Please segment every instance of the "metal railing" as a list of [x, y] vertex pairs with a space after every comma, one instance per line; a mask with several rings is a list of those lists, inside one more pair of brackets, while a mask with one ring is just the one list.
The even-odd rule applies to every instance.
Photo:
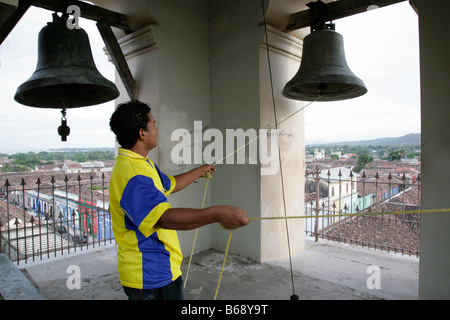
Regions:
[[[25, 263], [115, 243], [109, 209], [108, 196], [109, 178], [98, 174], [88, 174], [56, 175], [35, 177], [28, 175], [24, 178], [17, 174], [0, 181], [0, 253], [5, 254], [13, 261]], [[349, 217], [343, 215], [351, 213], [404, 211], [420, 209], [420, 175], [411, 177], [388, 174], [383, 176], [377, 173], [369, 178], [366, 173], [358, 174], [340, 169], [321, 170], [317, 169], [307, 173], [306, 185], [305, 216], [315, 216], [305, 220], [305, 234], [314, 237], [317, 242], [321, 238], [366, 247], [412, 255], [419, 257], [420, 214], [390, 214]]]
[[[108, 186], [109, 182], [102, 172], [101, 176], [81, 174], [53, 176], [38, 177], [35, 183], [13, 176], [8, 179], [1, 181], [0, 190], [0, 253], [6, 254], [11, 261], [22, 262], [34, 261], [66, 254], [100, 246], [115, 243], [109, 210], [108, 195]], [[27, 176], [29, 180], [33, 177]]]
[[[305, 228], [305, 234], [314, 237], [317, 242], [320, 238], [345, 243], [418, 257], [420, 250], [420, 213], [398, 213], [410, 210], [420, 210], [420, 174], [408, 176], [404, 173], [400, 175], [387, 174], [381, 175], [376, 172], [371, 178], [364, 172], [360, 174], [356, 174], [350, 171], [344, 172], [343, 168], [337, 168], [334, 173], [329, 171], [334, 169], [321, 170], [317, 167], [312, 171], [306, 173], [307, 179], [305, 205], [305, 215], [312, 218], [306, 219]], [[360, 216], [344, 216], [352, 213], [368, 213], [368, 215]]]

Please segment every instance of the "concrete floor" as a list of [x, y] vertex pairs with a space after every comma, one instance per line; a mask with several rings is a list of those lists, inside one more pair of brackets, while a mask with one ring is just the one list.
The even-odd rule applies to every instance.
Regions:
[[[412, 257], [366, 249], [322, 240], [316, 243], [309, 238], [306, 242], [306, 250], [292, 258], [295, 292], [301, 300], [377, 300], [381, 299], [396, 300], [412, 300], [418, 298], [418, 281], [419, 259]], [[111, 246], [87, 250], [73, 254], [20, 266], [23, 272], [34, 282], [42, 296], [50, 300], [127, 300], [119, 281], [116, 265], [116, 246]], [[217, 299], [222, 300], [288, 300], [293, 292], [288, 259], [262, 264], [234, 255], [228, 255]], [[211, 250], [194, 255], [185, 291], [187, 300], [213, 300], [223, 260], [223, 253]], [[72, 273], [70, 266], [78, 266], [81, 276], [80, 289], [69, 289]], [[184, 278], [186, 274], [188, 256], [183, 263]], [[368, 289], [367, 281], [369, 285], [377, 283], [379, 288]], [[375, 278], [380, 282], [373, 282]]]

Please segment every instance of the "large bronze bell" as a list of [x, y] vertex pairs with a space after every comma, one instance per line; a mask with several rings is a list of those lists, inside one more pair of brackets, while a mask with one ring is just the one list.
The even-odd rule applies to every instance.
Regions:
[[96, 68], [91, 51], [88, 36], [83, 29], [69, 29], [66, 24], [67, 18], [60, 17], [55, 13], [53, 17], [53, 22], [48, 23], [39, 33], [38, 46], [38, 59], [36, 69], [32, 76], [17, 89], [14, 99], [24, 105], [42, 108], [56, 108], [61, 109], [97, 105], [114, 99], [119, 96], [119, 92], [115, 84], [103, 77]]
[[343, 38], [340, 34], [334, 31], [334, 24], [329, 28], [325, 28], [313, 31], [304, 38], [302, 59], [300, 67], [296, 74], [285, 86], [282, 92], [284, 96], [291, 99], [307, 101], [335, 101], [353, 98], [366, 94], [367, 90], [362, 80], [357, 77], [350, 69], [347, 64], [345, 56]]

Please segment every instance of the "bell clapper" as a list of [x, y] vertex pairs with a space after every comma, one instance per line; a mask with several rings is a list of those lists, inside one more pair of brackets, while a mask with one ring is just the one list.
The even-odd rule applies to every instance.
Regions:
[[326, 83], [320, 83], [318, 86], [318, 92], [319, 96], [323, 96], [326, 92], [327, 91], [327, 87]]
[[66, 109], [64, 107], [61, 112], [62, 116], [61, 121], [61, 126], [58, 127], [58, 133], [61, 137], [61, 141], [67, 141], [67, 137], [70, 133], [70, 129], [67, 125], [66, 113]]

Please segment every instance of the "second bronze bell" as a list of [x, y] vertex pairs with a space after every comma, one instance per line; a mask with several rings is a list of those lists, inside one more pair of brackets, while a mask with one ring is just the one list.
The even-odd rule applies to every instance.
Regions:
[[344, 49], [343, 37], [334, 30], [334, 24], [328, 29], [326, 28], [314, 31], [304, 38], [302, 59], [300, 67], [298, 71], [295, 75], [285, 86], [282, 92], [284, 96], [291, 99], [307, 101], [335, 101], [348, 99], [357, 97], [366, 93], [367, 89], [362, 80], [357, 77], [350, 69], [346, 61]]

